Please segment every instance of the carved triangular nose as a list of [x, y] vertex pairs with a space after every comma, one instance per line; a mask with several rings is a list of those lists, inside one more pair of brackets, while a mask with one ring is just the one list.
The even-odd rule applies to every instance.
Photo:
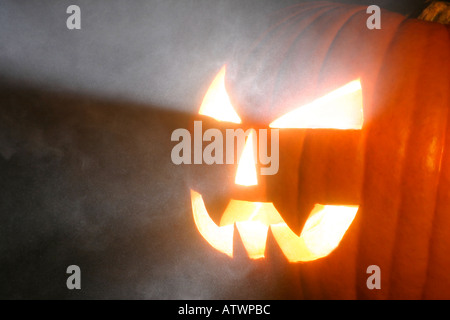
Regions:
[[255, 132], [256, 131], [252, 130], [247, 139], [239, 161], [235, 179], [235, 184], [245, 186], [253, 186], [258, 185], [257, 173], [256, 162], [256, 141]]

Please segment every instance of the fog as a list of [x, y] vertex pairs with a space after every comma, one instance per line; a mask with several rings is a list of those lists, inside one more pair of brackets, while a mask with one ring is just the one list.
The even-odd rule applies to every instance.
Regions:
[[[116, 0], [40, 1], [17, 1], [5, 0], [0, 2], [0, 75], [9, 80], [33, 84], [50, 89], [84, 93], [123, 100], [162, 105], [177, 109], [190, 111], [197, 108], [208, 83], [220, 66], [226, 62], [231, 51], [245, 49], [268, 24], [268, 14], [298, 1], [290, 0], [275, 1], [269, 0], [158, 0], [125, 2]], [[348, 1], [342, 1], [364, 4], [374, 4], [406, 14], [413, 13], [422, 1]], [[66, 10], [70, 4], [77, 4], [81, 10], [81, 30], [68, 30], [66, 26], [67, 15]]]

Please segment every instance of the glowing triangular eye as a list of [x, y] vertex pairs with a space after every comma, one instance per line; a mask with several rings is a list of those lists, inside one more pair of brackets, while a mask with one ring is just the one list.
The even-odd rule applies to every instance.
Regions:
[[236, 112], [233, 107], [230, 100], [225, 88], [225, 80], [226, 66], [223, 66], [211, 84], [204, 98], [199, 111], [199, 114], [211, 117], [219, 121], [224, 121], [236, 123], [241, 123], [241, 119]]
[[338, 89], [308, 104], [293, 110], [277, 119], [270, 124], [270, 128], [319, 128], [342, 129], [361, 129], [363, 124], [363, 111], [362, 92], [360, 79], [353, 81]]

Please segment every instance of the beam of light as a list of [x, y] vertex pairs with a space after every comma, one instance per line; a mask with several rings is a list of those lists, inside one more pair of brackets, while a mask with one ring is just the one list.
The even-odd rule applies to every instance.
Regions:
[[246, 141], [245, 146], [240, 159], [238, 165], [235, 178], [235, 184], [246, 186], [258, 185], [257, 176], [257, 169], [255, 164], [254, 143], [253, 141], [254, 131], [252, 130]]
[[287, 113], [274, 121], [270, 125], [271, 128], [314, 128], [345, 129], [361, 129], [363, 124], [363, 105], [361, 84], [359, 79], [351, 82], [312, 102]]
[[199, 112], [199, 114], [211, 117], [219, 121], [223, 121], [235, 123], [241, 123], [241, 119], [236, 112], [233, 107], [225, 87], [225, 82], [226, 66], [224, 65], [214, 79], [206, 93], [202, 102]]
[[347, 206], [325, 205], [316, 204], [304, 226], [302, 233], [298, 237], [286, 224], [272, 203], [266, 202], [251, 202], [232, 199], [226, 209], [218, 227], [211, 219], [205, 207], [201, 194], [191, 190], [191, 198], [194, 220], [198, 230], [205, 240], [217, 250], [233, 257], [233, 243], [234, 225], [235, 223], [247, 255], [252, 259], [264, 258], [268, 228], [270, 227], [275, 239], [283, 253], [290, 262], [310, 261], [327, 256], [337, 247], [351, 224], [358, 210], [358, 206]]

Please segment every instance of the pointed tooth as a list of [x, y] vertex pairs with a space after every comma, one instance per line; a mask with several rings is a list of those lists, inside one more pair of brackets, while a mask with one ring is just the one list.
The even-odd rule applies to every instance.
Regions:
[[233, 258], [238, 261], [245, 260], [249, 260], [249, 258], [247, 252], [243, 243], [242, 238], [235, 222], [233, 228], [234, 228], [233, 233]]
[[265, 257], [268, 262], [273, 263], [283, 261], [283, 262], [287, 262], [287, 260], [275, 238], [272, 232], [272, 228], [270, 225], [268, 231], [267, 235], [265, 251]]

